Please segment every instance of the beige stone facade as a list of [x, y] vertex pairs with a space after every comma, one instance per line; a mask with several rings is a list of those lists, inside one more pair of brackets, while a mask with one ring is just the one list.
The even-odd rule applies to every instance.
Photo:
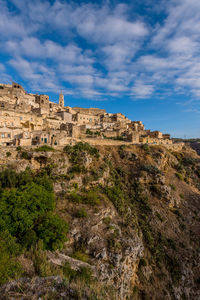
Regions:
[[101, 141], [110, 139], [114, 143], [121, 143], [128, 142], [134, 144], [158, 144], [171, 145], [172, 141], [169, 134], [164, 134], [159, 131], [155, 131], [145, 130], [143, 123], [140, 121], [132, 121], [121, 113], [108, 113], [103, 109], [96, 108], [64, 107], [64, 96], [61, 92], [59, 98], [59, 104], [49, 100], [49, 96], [44, 94], [40, 95], [27, 93], [21, 85], [13, 82], [12, 85], [6, 84], [0, 84], [0, 146], [17, 145], [23, 146], [40, 145], [57, 145], [61, 146], [69, 143], [70, 139], [78, 140], [88, 138], [93, 144], [96, 140]]

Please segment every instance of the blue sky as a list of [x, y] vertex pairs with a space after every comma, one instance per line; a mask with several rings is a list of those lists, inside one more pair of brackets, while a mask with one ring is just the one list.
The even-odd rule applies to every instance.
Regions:
[[58, 101], [58, 96], [61, 89], [65, 97], [65, 104], [71, 106], [94, 107], [104, 108], [110, 112], [121, 112], [133, 120], [142, 120], [146, 128], [170, 133], [174, 136], [181, 137], [200, 137], [200, 0], [152, 0], [118, 1], [82, 1], [12, 0], [8, 1], [0, 0], [0, 82], [5, 83], [16, 81], [20, 83], [30, 92], [47, 93], [53, 101]]

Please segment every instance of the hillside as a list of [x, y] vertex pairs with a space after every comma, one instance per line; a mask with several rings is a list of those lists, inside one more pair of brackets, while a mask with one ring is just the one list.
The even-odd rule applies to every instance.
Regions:
[[198, 299], [200, 295], [198, 287], [200, 283], [199, 271], [200, 197], [200, 156], [187, 145], [180, 151], [169, 150], [162, 146], [135, 145], [129, 146], [99, 146], [95, 148], [87, 144], [78, 143], [74, 146], [67, 146], [63, 149], [54, 149], [50, 147], [30, 148], [2, 148], [0, 154], [1, 178], [0, 199], [0, 225], [1, 231], [0, 242], [0, 299], [140, 299]]

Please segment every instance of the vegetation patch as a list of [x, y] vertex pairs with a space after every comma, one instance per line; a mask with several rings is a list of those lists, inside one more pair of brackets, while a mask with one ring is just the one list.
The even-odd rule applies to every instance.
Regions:
[[39, 147], [34, 149], [34, 151], [39, 152], [50, 152], [55, 151], [55, 149], [47, 145], [44, 145]]
[[9, 157], [11, 156], [11, 152], [6, 152], [6, 156]]
[[70, 161], [73, 163], [79, 163], [83, 161], [82, 156], [81, 157], [82, 152], [85, 152], [97, 158], [99, 158], [99, 150], [96, 148], [91, 146], [90, 144], [86, 143], [85, 143], [80, 142], [73, 146], [68, 145], [63, 148], [63, 151], [70, 155]]
[[[55, 198], [51, 181], [45, 173], [34, 174], [29, 170], [20, 173], [16, 173], [14, 170], [6, 169], [0, 172], [0, 239], [2, 239], [0, 246], [2, 250], [2, 259], [7, 260], [10, 264], [9, 274], [4, 273], [6, 269], [2, 271], [2, 277], [8, 278], [8, 276], [15, 278], [19, 271], [19, 266], [15, 259], [15, 256], [25, 250], [30, 248], [38, 243], [40, 239], [43, 243], [44, 249], [54, 250], [63, 246], [63, 244], [66, 240], [66, 235], [68, 231], [68, 224], [57, 215], [54, 213], [55, 207]], [[12, 246], [11, 248], [7, 242], [8, 237]]]
[[87, 211], [83, 208], [81, 208], [75, 212], [75, 217], [80, 218], [86, 218], [87, 216]]

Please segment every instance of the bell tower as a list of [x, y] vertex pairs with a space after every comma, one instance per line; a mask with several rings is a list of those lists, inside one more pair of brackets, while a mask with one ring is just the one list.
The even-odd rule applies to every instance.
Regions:
[[64, 96], [62, 92], [61, 92], [59, 96], [59, 105], [60, 107], [64, 107]]

